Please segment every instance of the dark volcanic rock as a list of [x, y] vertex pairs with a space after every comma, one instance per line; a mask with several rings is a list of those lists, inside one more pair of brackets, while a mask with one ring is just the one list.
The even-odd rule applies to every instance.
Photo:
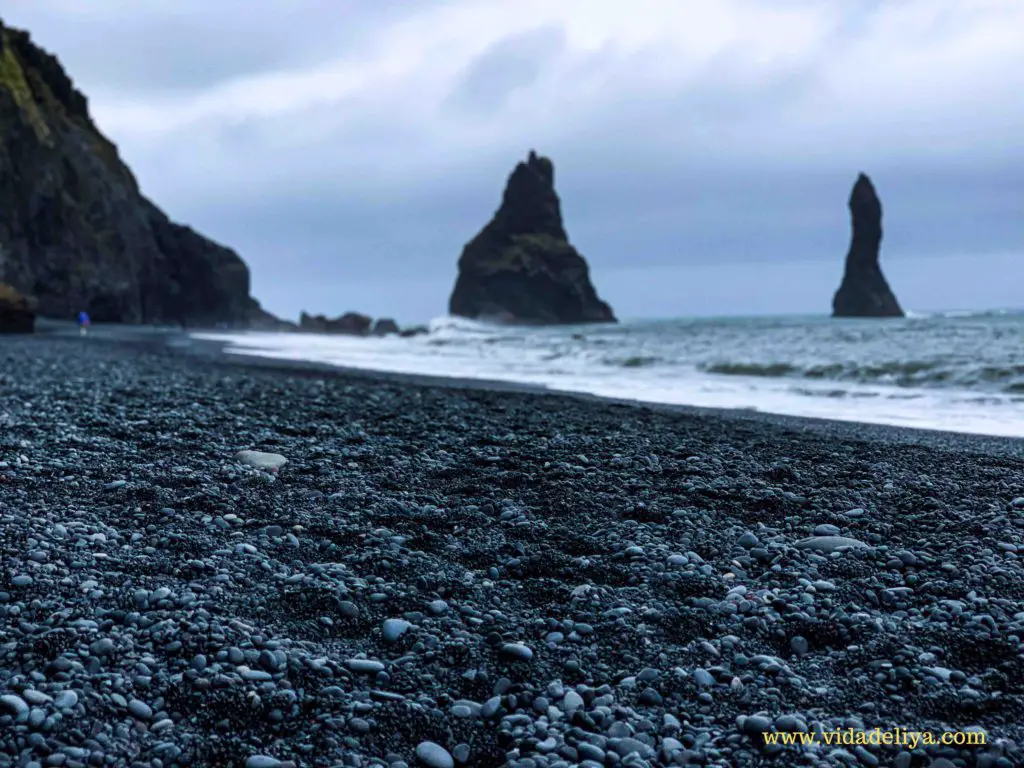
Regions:
[[356, 312], [347, 312], [340, 317], [328, 321], [327, 332], [338, 333], [343, 333], [361, 335], [365, 335], [369, 333], [372, 323], [372, 317]]
[[330, 333], [360, 335], [365, 335], [369, 333], [372, 325], [372, 318], [357, 312], [348, 312], [337, 318], [332, 319], [322, 315], [312, 315], [302, 312], [300, 316], [299, 328], [304, 331], [322, 333]]
[[40, 316], [69, 317], [84, 309], [98, 322], [177, 323], [190, 326], [247, 325], [251, 309], [249, 268], [236, 253], [175, 222], [141, 194], [135, 177], [120, 159], [116, 147], [100, 133], [88, 113], [86, 98], [76, 90], [57, 59], [36, 46], [26, 32], [0, 25], [0, 278], [36, 300]]
[[30, 301], [8, 285], [0, 282], [0, 333], [30, 333], [34, 332], [35, 315]]
[[272, 314], [263, 309], [259, 302], [254, 299], [250, 299], [250, 307], [247, 316], [247, 327], [254, 330], [271, 331], [295, 331], [299, 328], [296, 323], [278, 318]]
[[587, 263], [570, 243], [563, 226], [559, 199], [554, 188], [554, 168], [550, 160], [531, 151], [527, 161], [519, 163], [509, 177], [501, 205], [491, 221], [463, 250], [459, 263], [459, 273], [449, 304], [450, 314], [471, 318], [535, 324], [616, 322], [611, 307], [599, 298], [591, 282]]
[[[808, 766], [1024, 766], [1024, 441], [729, 411], [701, 412], [489, 387], [433, 386], [408, 378], [311, 370], [282, 361], [248, 366], [245, 355], [209, 355], [201, 346], [41, 335], [0, 336], [0, 766], [246, 766], [404, 766], [529, 767]], [[878, 740], [895, 729], [983, 736], [986, 746]], [[767, 734], [817, 733], [814, 746], [766, 744]], [[841, 730], [860, 742], [824, 744], [821, 735]]]
[[862, 172], [855, 183], [849, 200], [852, 222], [852, 238], [846, 261], [844, 278], [833, 300], [833, 317], [904, 317], [903, 312], [879, 267], [879, 251], [882, 238], [882, 207], [871, 180]]
[[326, 327], [327, 318], [323, 315], [310, 315], [304, 311], [300, 313], [299, 328], [301, 331], [314, 332], [324, 332]]
[[374, 335], [380, 336], [400, 333], [400, 329], [397, 323], [392, 318], [380, 318], [373, 324], [372, 333]]

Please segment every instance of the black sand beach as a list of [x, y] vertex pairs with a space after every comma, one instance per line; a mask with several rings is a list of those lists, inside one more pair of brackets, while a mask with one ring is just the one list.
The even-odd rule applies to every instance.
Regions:
[[[458, 386], [223, 357], [214, 345], [167, 345], [174, 335], [102, 339], [50, 336], [0, 338], [0, 765], [476, 766], [837, 765], [1022, 765], [1024, 731], [1024, 458], [1018, 441], [756, 415], [648, 407], [502, 388]], [[985, 731], [986, 747], [867, 745], [765, 746], [764, 732], [837, 730]], [[277, 472], [248, 466], [234, 458], [244, 448], [285, 456]]]

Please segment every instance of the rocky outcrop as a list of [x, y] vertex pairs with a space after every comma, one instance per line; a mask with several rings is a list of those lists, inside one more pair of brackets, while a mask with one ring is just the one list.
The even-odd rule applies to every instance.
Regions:
[[371, 317], [357, 312], [348, 312], [336, 318], [331, 319], [323, 315], [312, 315], [302, 312], [300, 316], [299, 329], [303, 331], [319, 333], [359, 335], [365, 335], [369, 334], [373, 322]]
[[302, 310], [298, 323], [300, 331], [321, 333], [326, 332], [328, 320], [326, 316], [322, 315], [311, 315]]
[[393, 318], [380, 318], [375, 321], [369, 316], [355, 312], [348, 312], [336, 318], [331, 319], [322, 314], [312, 315], [302, 311], [297, 329], [304, 332], [366, 336], [384, 336], [397, 334], [403, 338], [428, 333], [426, 326], [414, 326], [402, 329]]
[[30, 300], [22, 295], [12, 287], [0, 282], [0, 333], [33, 333], [35, 324], [35, 313]]
[[247, 314], [246, 325], [250, 330], [267, 331], [296, 331], [299, 327], [296, 323], [278, 318], [272, 314], [263, 309], [259, 302], [254, 299], [250, 299], [250, 306]]
[[591, 282], [587, 263], [569, 242], [563, 224], [559, 200], [554, 187], [554, 169], [551, 161], [531, 151], [526, 162], [520, 162], [509, 177], [501, 205], [490, 222], [465, 246], [458, 263], [458, 276], [449, 303], [449, 313], [462, 317], [526, 324], [566, 324], [616, 321], [610, 306], [599, 298]]
[[852, 239], [846, 259], [845, 272], [841, 285], [833, 298], [833, 317], [904, 317], [903, 312], [879, 267], [879, 252], [883, 234], [882, 225], [882, 207], [874, 187], [867, 175], [861, 173], [854, 186], [849, 201], [852, 224]]
[[247, 326], [252, 311], [249, 268], [235, 252], [174, 221], [142, 195], [132, 173], [121, 160], [114, 144], [101, 134], [90, 117], [85, 97], [76, 89], [56, 58], [36, 46], [26, 32], [0, 24], [0, 279], [35, 299], [40, 316], [72, 317], [84, 309], [98, 322], [181, 324], [189, 327], [218, 325]]
[[382, 336], [400, 333], [400, 329], [396, 321], [391, 318], [380, 318], [374, 322], [371, 333], [376, 336]]

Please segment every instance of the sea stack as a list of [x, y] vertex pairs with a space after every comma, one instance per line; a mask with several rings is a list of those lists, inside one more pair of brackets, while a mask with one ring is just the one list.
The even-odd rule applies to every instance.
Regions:
[[552, 161], [531, 151], [526, 161], [518, 163], [508, 179], [501, 205], [490, 222], [465, 246], [458, 263], [459, 272], [449, 303], [449, 314], [475, 319], [537, 325], [593, 323], [614, 323], [616, 319], [609, 305], [599, 298], [591, 282], [587, 263], [570, 243], [563, 225], [559, 199], [554, 189], [554, 169]]
[[882, 226], [882, 207], [873, 184], [867, 175], [860, 173], [848, 200], [852, 223], [852, 239], [846, 259], [844, 278], [833, 300], [833, 317], [903, 317], [904, 313], [881, 271], [879, 264], [879, 252], [883, 233]]
[[304, 311], [300, 313], [299, 330], [318, 333], [330, 333], [354, 335], [367, 335], [371, 330], [373, 319], [369, 316], [356, 312], [347, 312], [336, 318], [332, 319], [322, 315], [310, 315]]
[[84, 309], [97, 322], [180, 324], [193, 327], [227, 324], [240, 328], [274, 319], [249, 296], [251, 274], [238, 254], [175, 222], [141, 194], [134, 175], [122, 161], [114, 144], [101, 134], [89, 115], [86, 97], [76, 89], [57, 58], [35, 45], [27, 32], [0, 24], [0, 280], [33, 300], [39, 316], [72, 318]]

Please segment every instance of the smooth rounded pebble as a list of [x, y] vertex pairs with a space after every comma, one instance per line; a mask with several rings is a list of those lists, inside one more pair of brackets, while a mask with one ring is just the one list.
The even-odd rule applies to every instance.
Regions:
[[446, 749], [433, 742], [427, 741], [423, 741], [417, 745], [415, 752], [418, 759], [429, 768], [454, 768], [454, 758]]
[[243, 464], [260, 469], [275, 470], [280, 468], [288, 462], [287, 458], [281, 454], [248, 450], [242, 450], [235, 454], [235, 460]]
[[790, 643], [790, 647], [793, 652], [799, 656], [802, 656], [808, 653], [809, 649], [809, 644], [806, 638], [798, 635], [791, 638]]
[[17, 718], [28, 714], [30, 708], [28, 704], [19, 696], [12, 694], [0, 696], [0, 709], [6, 710], [10, 714]]
[[830, 536], [814, 536], [806, 538], [796, 542], [795, 546], [800, 549], [809, 549], [827, 552], [840, 551], [844, 549], [866, 549], [870, 548], [868, 544], [859, 540], [842, 536], [828, 535]]
[[61, 710], [68, 710], [72, 709], [78, 704], [79, 698], [78, 694], [72, 690], [64, 690], [57, 694], [55, 698], [54, 705]]
[[533, 652], [531, 648], [521, 643], [507, 643], [502, 646], [501, 650], [504, 655], [511, 658], [522, 660], [529, 660], [533, 658]]
[[571, 690], [566, 692], [563, 698], [562, 705], [563, 710], [567, 712], [572, 712], [581, 708], [584, 706], [584, 699], [575, 691]]
[[394, 643], [406, 632], [412, 627], [411, 623], [403, 619], [391, 618], [384, 620], [382, 630], [383, 639], [388, 643]]
[[137, 699], [132, 699], [128, 704], [128, 712], [134, 717], [141, 720], [147, 720], [152, 718], [153, 712], [149, 705]]
[[748, 549], [755, 547], [759, 544], [759, 540], [757, 536], [751, 532], [747, 531], [741, 535], [737, 542], [739, 546]]

